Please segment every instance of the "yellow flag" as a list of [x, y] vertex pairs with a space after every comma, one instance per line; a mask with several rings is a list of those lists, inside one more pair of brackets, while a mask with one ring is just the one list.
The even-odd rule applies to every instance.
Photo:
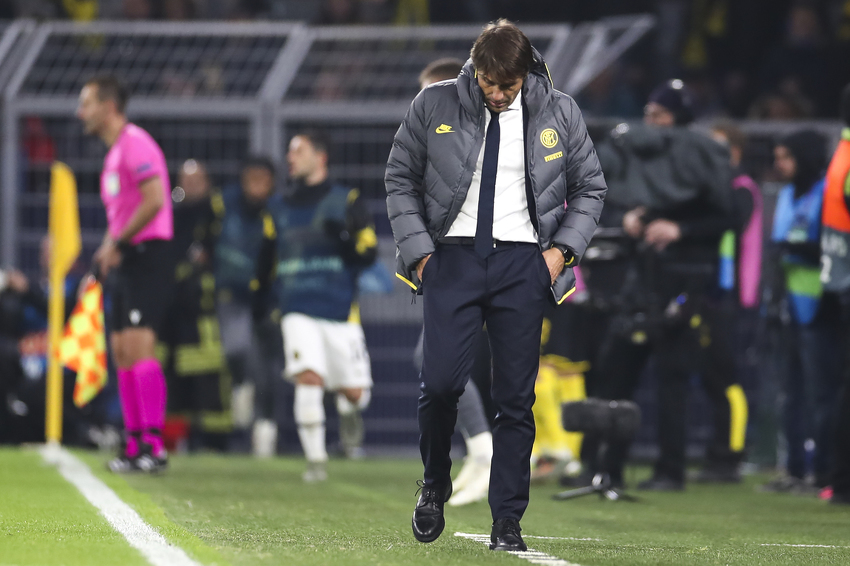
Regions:
[[62, 423], [62, 374], [57, 355], [58, 345], [61, 338], [64, 318], [64, 287], [66, 275], [81, 251], [81, 239], [76, 184], [73, 173], [67, 165], [56, 161], [51, 168], [51, 182], [49, 204], [49, 233], [51, 245], [49, 272], [49, 283], [50, 291], [49, 302], [48, 333], [50, 344], [48, 363], [46, 402], [46, 439], [50, 442], [57, 442], [61, 441]]
[[64, 335], [59, 346], [59, 357], [62, 364], [77, 373], [76, 382], [73, 396], [74, 402], [78, 407], [84, 406], [96, 396], [104, 387], [107, 381], [107, 361], [104, 325], [102, 289], [99, 283], [92, 278], [87, 284], [67, 323]]

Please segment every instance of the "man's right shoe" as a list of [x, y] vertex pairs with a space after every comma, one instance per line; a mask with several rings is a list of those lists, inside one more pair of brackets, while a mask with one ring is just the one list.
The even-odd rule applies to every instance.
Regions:
[[438, 538], [445, 527], [444, 510], [444, 504], [451, 497], [452, 491], [451, 481], [446, 489], [426, 487], [420, 479], [418, 483], [421, 493], [413, 513], [412, 524], [413, 535], [419, 542], [426, 543], [432, 542]]
[[134, 462], [135, 467], [140, 471], [152, 474], [158, 474], [164, 472], [168, 467], [168, 463], [167, 452], [162, 448], [160, 455], [154, 455], [152, 447], [150, 444], [143, 442], [140, 445], [140, 452]]
[[501, 551], [527, 551], [527, 547], [520, 534], [521, 530], [519, 523], [516, 519], [505, 518], [496, 520], [493, 524], [491, 532], [491, 539], [490, 550]]

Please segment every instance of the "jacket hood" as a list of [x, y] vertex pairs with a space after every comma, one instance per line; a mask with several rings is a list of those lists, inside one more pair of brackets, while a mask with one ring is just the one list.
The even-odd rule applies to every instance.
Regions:
[[[539, 51], [532, 47], [533, 55], [532, 67], [522, 88], [523, 100], [528, 109], [531, 116], [538, 114], [550, 102], [554, 89], [545, 61]], [[468, 113], [473, 116], [478, 116], [483, 113], [484, 103], [483, 94], [476, 80], [476, 71], [471, 58], [466, 62], [457, 79], [457, 87], [461, 104]]]

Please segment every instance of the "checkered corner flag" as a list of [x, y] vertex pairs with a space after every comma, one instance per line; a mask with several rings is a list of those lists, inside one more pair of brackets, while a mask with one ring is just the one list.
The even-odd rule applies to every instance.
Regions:
[[64, 366], [77, 373], [76, 382], [73, 397], [76, 406], [83, 407], [95, 397], [107, 384], [107, 363], [103, 308], [103, 297], [101, 285], [94, 277], [90, 276], [68, 321], [62, 338], [59, 345], [59, 359]]

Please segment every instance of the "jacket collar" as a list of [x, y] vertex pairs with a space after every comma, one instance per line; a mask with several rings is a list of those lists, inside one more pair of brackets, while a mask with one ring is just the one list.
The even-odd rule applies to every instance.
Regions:
[[[532, 118], [541, 112], [552, 99], [554, 90], [548, 70], [541, 54], [533, 48], [534, 59], [531, 70], [522, 88], [522, 98]], [[476, 71], [470, 58], [464, 66], [457, 80], [457, 88], [462, 107], [472, 116], [481, 116], [484, 108], [483, 94], [477, 82]]]

